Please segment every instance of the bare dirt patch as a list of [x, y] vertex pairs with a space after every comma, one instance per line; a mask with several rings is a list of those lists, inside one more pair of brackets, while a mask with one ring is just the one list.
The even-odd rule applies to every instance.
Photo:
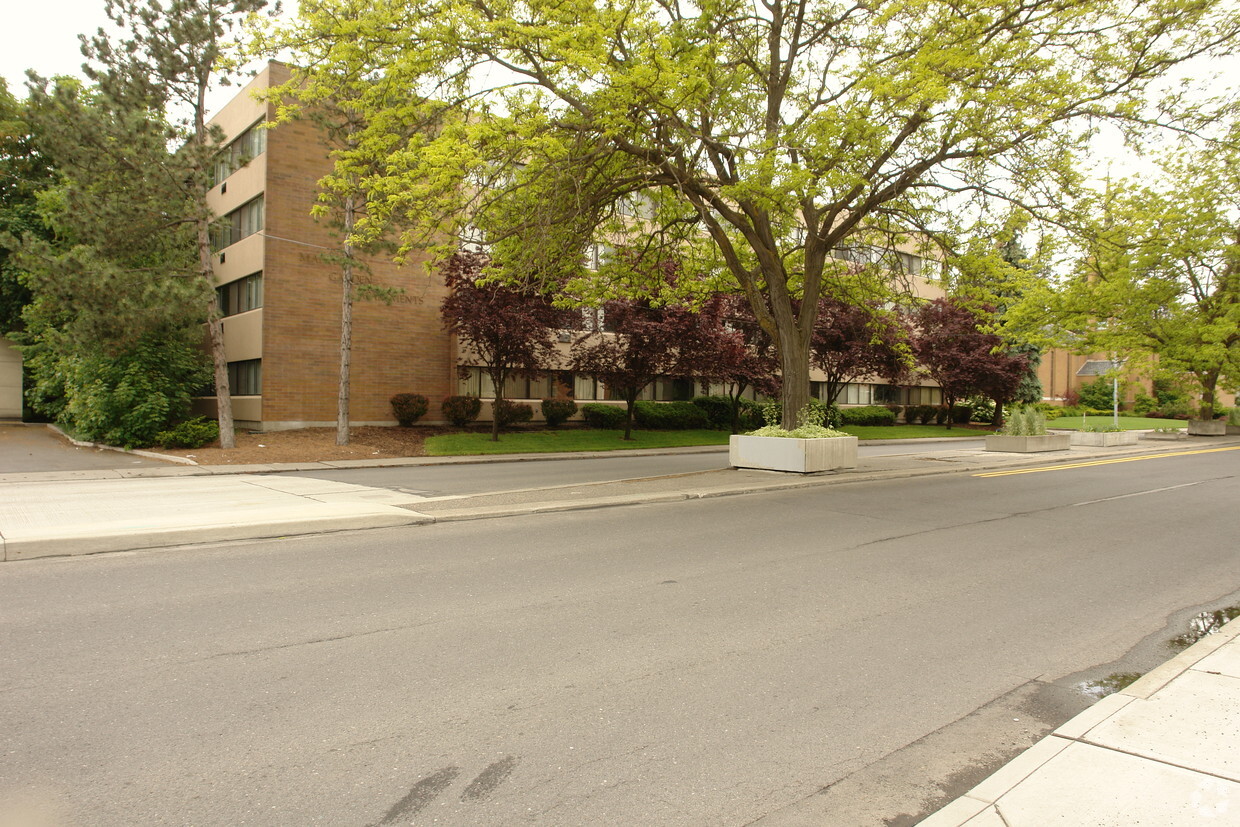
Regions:
[[166, 449], [157, 447], [150, 450], [167, 455], [188, 458], [201, 465], [228, 465], [286, 463], [367, 459], [383, 459], [424, 456], [424, 442], [427, 437], [443, 433], [456, 433], [459, 429], [422, 426], [409, 428], [393, 427], [358, 427], [350, 429], [350, 443], [344, 447], [336, 445], [336, 428], [310, 428], [257, 434], [241, 432], [236, 435], [236, 448], [228, 450], [220, 449], [217, 442], [198, 449]]

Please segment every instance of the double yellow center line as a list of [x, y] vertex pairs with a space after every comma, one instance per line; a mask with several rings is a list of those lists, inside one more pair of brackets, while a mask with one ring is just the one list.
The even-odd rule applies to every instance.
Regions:
[[1240, 450], [1240, 445], [1230, 447], [1205, 449], [1106, 459], [1041, 467], [988, 472], [976, 474], [972, 476], [987, 478], [1066, 470], [1137, 461], [1168, 458]]

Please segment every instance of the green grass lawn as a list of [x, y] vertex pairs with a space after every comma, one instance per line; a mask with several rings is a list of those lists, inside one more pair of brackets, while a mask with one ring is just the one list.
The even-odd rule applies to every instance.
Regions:
[[[1118, 425], [1121, 430], [1143, 430], [1159, 428], [1187, 428], [1187, 422], [1180, 420], [1129, 416], [1121, 415], [1118, 420]], [[1047, 422], [1048, 429], [1071, 430], [1080, 430], [1083, 426], [1081, 416], [1064, 416]], [[1085, 417], [1084, 421], [1088, 426], [1109, 428], [1113, 426], [1113, 416], [1093, 416]]]
[[434, 456], [450, 456], [518, 453], [543, 453], [616, 450], [694, 446], [701, 445], [727, 445], [729, 434], [723, 431], [703, 430], [663, 431], [632, 431], [633, 440], [625, 441], [621, 430], [565, 429], [502, 433], [498, 443], [491, 441], [489, 433], [468, 433], [441, 435], [427, 438], [425, 445], [426, 454]]
[[[425, 451], [432, 456], [455, 456], [524, 453], [545, 453], [618, 450], [716, 445], [728, 445], [728, 433], [714, 430], [648, 431], [634, 430], [632, 441], [624, 441], [620, 430], [569, 429], [524, 431], [502, 433], [498, 443], [491, 441], [489, 433], [466, 433], [442, 435], [426, 438]], [[896, 426], [850, 426], [843, 430], [861, 439], [909, 439], [939, 437], [981, 437], [985, 432], [956, 427], [951, 430], [935, 425], [900, 425]]]
[[892, 426], [844, 426], [842, 430], [861, 439], [915, 439], [951, 437], [963, 437], [981, 438], [988, 432], [956, 425], [950, 431], [944, 425], [896, 425]]

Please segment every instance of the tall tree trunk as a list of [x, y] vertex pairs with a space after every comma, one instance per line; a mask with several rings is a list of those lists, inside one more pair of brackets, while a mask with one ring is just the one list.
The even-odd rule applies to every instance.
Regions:
[[809, 349], [808, 342], [802, 340], [795, 329], [784, 336], [781, 330], [781, 340], [778, 348], [782, 377], [782, 387], [781, 396], [782, 408], [781, 423], [783, 428], [791, 430], [798, 426], [797, 415], [809, 404], [810, 396], [809, 371]]
[[628, 441], [632, 439], [631, 434], [635, 404], [637, 393], [631, 395], [626, 394], [625, 398], [626, 408], [625, 429], [623, 440]]
[[1213, 420], [1215, 415], [1214, 406], [1217, 385], [1219, 380], [1219, 370], [1214, 370], [1199, 375], [1199, 380], [1203, 389], [1199, 414], [1200, 419], [1206, 421]]
[[348, 194], [344, 200], [344, 227], [343, 260], [341, 266], [342, 286], [340, 357], [340, 369], [338, 395], [336, 435], [336, 444], [342, 446], [349, 444], [349, 417], [352, 319], [353, 293], [353, 248], [350, 239], [354, 227], [356, 215], [356, 206], [353, 194]]
[[503, 390], [506, 380], [506, 376], [504, 372], [490, 374], [494, 389], [494, 393], [492, 409], [492, 417], [491, 440], [495, 442], [499, 441], [500, 422], [499, 409], [503, 403]]
[[[210, 289], [207, 313], [208, 337], [212, 359], [220, 448], [231, 449], [235, 447], [235, 432], [228, 373], [228, 366], [224, 338], [223, 326], [214, 289]], [[214, 285], [211, 248], [209, 232], [210, 218], [202, 214], [197, 221], [197, 241], [200, 270], [204, 284], [210, 288]]]

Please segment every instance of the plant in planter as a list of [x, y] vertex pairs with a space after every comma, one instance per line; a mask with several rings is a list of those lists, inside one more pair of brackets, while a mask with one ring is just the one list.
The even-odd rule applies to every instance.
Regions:
[[1125, 431], [1117, 427], [1109, 425], [1087, 425], [1071, 435], [1071, 444], [1094, 447], [1112, 447], [1122, 445], [1136, 444], [1139, 434], [1135, 431]]
[[1240, 406], [1229, 408], [1227, 415], [1226, 422], [1226, 433], [1229, 435], [1235, 435], [1240, 434]]
[[1004, 426], [999, 432], [986, 436], [985, 451], [1020, 453], [1042, 452], [1069, 449], [1072, 438], [1066, 434], [1051, 434], [1047, 432], [1045, 416], [1035, 408], [1027, 406], [1017, 406], [1010, 411]]
[[731, 466], [739, 468], [752, 468], [799, 473], [816, 473], [831, 470], [856, 467], [858, 438], [824, 426], [827, 410], [820, 406], [805, 405], [797, 414], [797, 428], [788, 430], [780, 426], [776, 405], [763, 406], [767, 425], [746, 435], [733, 435], [730, 439], [729, 459]]

